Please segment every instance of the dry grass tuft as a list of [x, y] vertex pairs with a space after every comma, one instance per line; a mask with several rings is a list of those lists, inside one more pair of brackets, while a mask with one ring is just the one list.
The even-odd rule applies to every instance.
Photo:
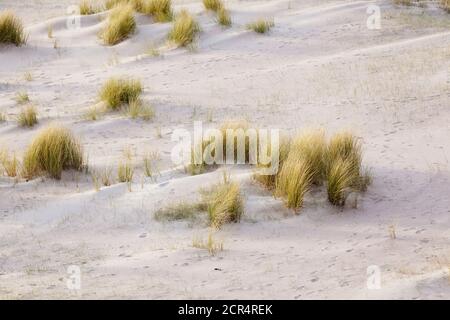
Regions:
[[173, 42], [182, 47], [190, 45], [195, 39], [195, 38], [200, 31], [200, 27], [197, 21], [193, 17], [187, 10], [183, 10], [176, 16], [171, 30], [168, 35], [168, 39]]
[[160, 57], [161, 55], [161, 53], [159, 49], [154, 44], [150, 44], [146, 50], [145, 53], [153, 57]]
[[135, 99], [137, 100], [131, 100], [126, 110], [126, 112], [130, 118], [134, 119], [139, 118], [143, 119], [144, 121], [148, 121], [154, 118], [154, 111], [152, 107], [149, 105], [144, 105], [142, 101], [139, 99]]
[[260, 19], [256, 21], [248, 24], [247, 27], [247, 29], [255, 31], [255, 32], [263, 34], [269, 31], [275, 25], [273, 20], [270, 20]]
[[[192, 175], [196, 175], [201, 174], [205, 172], [207, 168], [207, 164], [205, 162], [203, 158], [203, 153], [205, 149], [208, 145], [210, 141], [203, 141], [202, 144], [201, 148], [192, 148], [191, 153], [191, 160], [190, 164], [186, 167], [187, 172]], [[200, 161], [195, 161], [195, 159], [201, 159], [201, 163]]]
[[333, 205], [343, 206], [348, 195], [352, 192], [365, 191], [372, 180], [370, 172], [362, 170], [362, 158], [361, 143], [355, 136], [348, 132], [343, 132], [336, 134], [327, 142], [323, 130], [305, 132], [291, 141], [285, 139], [280, 141], [279, 171], [273, 176], [255, 175], [255, 179], [269, 189], [274, 191], [275, 195], [284, 198], [287, 207], [297, 210], [303, 205], [303, 198], [307, 191], [314, 185], [319, 186], [326, 180], [328, 199]]
[[17, 118], [17, 121], [20, 127], [32, 127], [36, 124], [38, 123], [37, 117], [37, 113], [36, 108], [32, 105], [30, 105], [22, 109]]
[[217, 242], [214, 238], [212, 232], [210, 231], [207, 238], [206, 242], [202, 240], [202, 239], [198, 237], [194, 237], [192, 245], [195, 248], [208, 250], [209, 254], [212, 256], [216, 255], [218, 251], [223, 251], [223, 242]]
[[18, 159], [17, 158], [15, 153], [12, 154], [12, 157], [9, 153], [8, 150], [0, 150], [0, 164], [3, 168], [7, 176], [12, 177], [17, 177], [19, 173], [20, 163]]
[[148, 177], [155, 181], [156, 181], [157, 177], [160, 173], [157, 164], [156, 165], [157, 159], [158, 161], [160, 157], [158, 153], [159, 152], [148, 152], [148, 153], [144, 155], [143, 160], [144, 174]]
[[98, 13], [104, 10], [104, 7], [96, 1], [88, 0], [81, 0], [79, 6], [81, 16], [82, 15], [90, 15]]
[[181, 202], [158, 210], [154, 214], [155, 220], [160, 221], [169, 221], [190, 220], [196, 220], [199, 214], [205, 211], [204, 205], [200, 203], [191, 203]]
[[228, 10], [223, 7], [222, 7], [217, 10], [217, 22], [221, 25], [227, 27], [231, 26], [232, 22], [231, 17]]
[[243, 201], [240, 192], [239, 183], [231, 182], [227, 179], [226, 180], [207, 191], [203, 191], [203, 201], [206, 205], [210, 223], [211, 226], [215, 228], [220, 229], [224, 224], [232, 222], [239, 222], [243, 212]]
[[106, 45], [114, 45], [124, 40], [130, 36], [135, 31], [136, 27], [136, 22], [134, 16], [134, 12], [133, 7], [129, 4], [123, 4], [121, 3], [115, 6], [114, 6], [109, 15], [107, 24], [103, 30], [101, 31], [100, 36], [103, 40]]
[[24, 104], [29, 102], [30, 100], [29, 96], [28, 95], [26, 92], [17, 92], [15, 97], [15, 101], [19, 104]]
[[223, 4], [221, 0], [203, 0], [203, 4], [205, 8], [205, 9], [215, 11], [213, 12], [217, 12], [219, 9], [223, 8]]
[[397, 238], [395, 225], [393, 224], [392, 224], [388, 226], [388, 232], [391, 239], [394, 240]]
[[4, 113], [0, 112], [0, 123], [7, 121], [6, 120], [6, 115]]
[[132, 6], [132, 8], [138, 12], [143, 13], [144, 11], [145, 5], [145, 1], [147, 0], [106, 0], [105, 4], [105, 8], [108, 10], [112, 9], [118, 5], [126, 5], [128, 4]]
[[276, 184], [275, 194], [284, 198], [287, 207], [296, 210], [302, 207], [304, 196], [310, 187], [313, 179], [313, 174], [309, 165], [304, 159], [300, 158], [294, 153], [290, 153], [278, 174]]
[[411, 0], [393, 0], [394, 4], [399, 5], [411, 6], [413, 5], [413, 1]]
[[124, 154], [124, 160], [123, 160], [119, 162], [118, 171], [118, 181], [122, 183], [125, 182], [131, 184], [134, 174], [134, 168], [132, 160], [131, 155], [128, 155]]
[[440, 4], [441, 8], [447, 12], [448, 13], [450, 13], [450, 0], [440, 0]]
[[372, 180], [370, 173], [367, 170], [364, 174], [362, 171], [362, 150], [360, 141], [355, 136], [348, 132], [344, 132], [334, 135], [330, 140], [327, 155], [327, 189], [329, 201], [335, 205], [344, 205], [346, 197], [352, 190], [357, 191], [365, 191]]
[[99, 93], [100, 99], [106, 103], [108, 108], [115, 110], [119, 108], [123, 104], [129, 104], [133, 101], [137, 101], [139, 97], [142, 92], [142, 86], [140, 81], [135, 79], [115, 78], [109, 78], [103, 86]]
[[144, 5], [144, 9], [143, 10], [145, 14], [151, 15], [156, 22], [165, 22], [172, 21], [173, 17], [173, 13], [172, 9], [171, 0], [147, 0]]
[[24, 28], [21, 20], [11, 11], [5, 10], [0, 13], [0, 43], [7, 44], [13, 44], [17, 46], [20, 46], [25, 44], [27, 40], [27, 37], [24, 32]]
[[[201, 146], [194, 147], [191, 153], [191, 163], [187, 166], [187, 170], [190, 174], [195, 175], [205, 172], [208, 166], [203, 156], [207, 154], [212, 158], [216, 158], [216, 149], [221, 143], [223, 148], [222, 152], [223, 160], [220, 156], [218, 160], [227, 161], [227, 157], [234, 160], [235, 163], [243, 164], [248, 163], [252, 160], [256, 160], [258, 148], [258, 132], [255, 130], [247, 130], [250, 129], [249, 123], [245, 120], [236, 120], [232, 121], [226, 121], [221, 125], [220, 130], [222, 134], [223, 140], [219, 142], [215, 142], [213, 137], [204, 139]], [[209, 166], [214, 168], [215, 164]], [[232, 154], [235, 158], [230, 158]], [[254, 144], [250, 144], [252, 140]]]
[[47, 24], [47, 35], [49, 39], [53, 38], [53, 27], [50, 23], [48, 26]]
[[311, 173], [311, 181], [313, 184], [320, 185], [324, 179], [326, 174], [327, 142], [325, 138], [325, 134], [323, 130], [309, 130], [294, 138], [291, 144], [290, 152], [295, 154], [296, 158], [304, 160], [310, 169]]
[[60, 179], [62, 171], [66, 169], [70, 169], [81, 170], [83, 163], [83, 153], [81, 145], [74, 136], [71, 131], [64, 127], [53, 125], [41, 130], [37, 136], [32, 142], [25, 152], [23, 163], [23, 176], [26, 178], [32, 178], [41, 174], [45, 173], [54, 178]]
[[327, 156], [327, 160], [326, 160], [328, 168], [331, 168], [334, 162], [340, 159], [345, 160], [351, 163], [354, 171], [354, 176], [360, 176], [362, 157], [361, 143], [354, 135], [349, 132], [340, 132], [331, 137], [328, 145]]
[[[226, 121], [221, 125], [220, 130], [222, 132], [223, 140], [223, 153], [224, 157], [228, 155], [228, 153], [233, 152], [235, 161], [239, 160], [238, 158], [239, 146], [239, 135], [247, 133], [250, 126], [247, 120], [233, 120], [231, 121]], [[244, 141], [240, 142], [244, 144], [244, 159], [239, 159], [246, 163], [250, 161], [250, 137], [245, 134]], [[257, 144], [257, 131], [254, 139]]]
[[26, 71], [24, 74], [24, 80], [28, 81], [32, 81], [33, 80], [33, 76], [31, 72], [30, 71]]
[[354, 163], [347, 159], [338, 159], [333, 162], [329, 171], [327, 175], [327, 189], [328, 199], [332, 205], [343, 206], [348, 195], [351, 189], [354, 184], [356, 179], [355, 172]]

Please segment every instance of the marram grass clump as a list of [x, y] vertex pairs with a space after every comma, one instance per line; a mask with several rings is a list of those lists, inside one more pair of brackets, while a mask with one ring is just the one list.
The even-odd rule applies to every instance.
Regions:
[[275, 194], [280, 197], [284, 198], [287, 207], [296, 210], [302, 207], [304, 196], [311, 186], [313, 174], [309, 164], [304, 159], [300, 158], [295, 154], [291, 153], [286, 160], [279, 172], [276, 182], [276, 187]]
[[153, 17], [154, 21], [159, 22], [167, 22], [172, 20], [173, 18], [173, 13], [172, 9], [171, 0], [148, 0], [144, 3], [143, 7], [143, 11], [144, 13]]
[[[260, 171], [262, 169], [267, 169], [271, 167], [272, 163], [264, 165], [260, 163], [257, 164], [257, 168], [255, 173], [253, 177], [257, 182], [261, 184], [266, 188], [270, 190], [274, 190], [276, 186], [276, 181], [278, 173], [281, 169], [289, 154], [290, 150], [291, 143], [291, 139], [285, 136], [281, 136], [278, 145], [279, 152], [278, 163], [278, 170], [273, 174], [261, 174]], [[271, 143], [268, 146], [268, 153], [270, 154], [273, 147]]]
[[[228, 161], [228, 157], [234, 160], [235, 163], [249, 163], [251, 157], [257, 157], [258, 132], [255, 130], [250, 131], [249, 123], [245, 120], [224, 121], [219, 129], [222, 135], [222, 141], [214, 141], [214, 137], [206, 137], [197, 145], [192, 148], [191, 153], [191, 161], [187, 168], [187, 170], [190, 174], [195, 175], [203, 173], [209, 168], [215, 167], [217, 164], [208, 164], [205, 160], [204, 156], [209, 155], [213, 160], [218, 156], [216, 148], [220, 145], [222, 145], [222, 153], [223, 161]], [[221, 160], [219, 156], [217, 160]], [[253, 144], [250, 143], [252, 139]]]
[[190, 13], [186, 10], [182, 10], [176, 17], [171, 30], [168, 35], [168, 39], [173, 42], [180, 46], [187, 46], [191, 44], [195, 39], [195, 38], [200, 31], [200, 27], [198, 23]]
[[226, 223], [239, 222], [243, 213], [243, 202], [240, 190], [240, 185], [236, 182], [232, 182], [227, 179], [225, 179], [223, 183], [218, 184], [211, 189], [203, 192], [203, 201], [206, 205], [210, 223], [210, 226], [219, 229]]
[[201, 200], [193, 202], [182, 202], [170, 205], [167, 207], [157, 210], [154, 215], [155, 219], [161, 221], [192, 220], [197, 220], [202, 217], [205, 212], [207, 213], [207, 220], [209, 226], [216, 229], [220, 229], [224, 224], [228, 223], [239, 222], [244, 211], [243, 199], [241, 195], [239, 183], [230, 181], [229, 177], [224, 173], [224, 180], [210, 188], [200, 190]]
[[114, 45], [121, 42], [130, 36], [135, 31], [136, 27], [136, 22], [134, 16], [134, 12], [133, 7], [129, 4], [119, 4], [113, 8], [109, 15], [107, 23], [103, 30], [101, 31], [100, 36], [106, 45]]
[[11, 11], [6, 10], [1, 12], [0, 13], [0, 44], [13, 44], [17, 46], [20, 46], [25, 44], [27, 40], [27, 36], [25, 34], [23, 25], [21, 20]]
[[205, 9], [215, 11], [213, 12], [217, 12], [220, 8], [223, 8], [223, 4], [221, 0], [203, 0], [203, 4], [205, 8]]
[[[12, 177], [17, 177], [19, 173], [20, 163], [14, 152], [11, 156], [8, 150], [4, 149], [0, 149], [0, 164], [7, 176]], [[0, 174], [2, 174], [1, 170], [0, 169]]]
[[222, 7], [217, 10], [217, 22], [221, 25], [225, 27], [227, 27], [231, 26], [232, 22], [231, 17], [228, 10], [223, 7]]
[[331, 204], [343, 206], [348, 195], [353, 191], [365, 191], [371, 182], [371, 177], [369, 172], [363, 172], [362, 163], [362, 149], [360, 141], [352, 134], [348, 132], [341, 132], [333, 136], [330, 140], [327, 153], [327, 186], [328, 198]]
[[80, 15], [90, 15], [95, 14], [100, 12], [104, 9], [102, 5], [97, 2], [99, 1], [87, 0], [81, 0], [79, 6], [80, 11]]
[[262, 34], [263, 34], [269, 31], [275, 25], [273, 20], [258, 19], [257, 21], [247, 24], [247, 29], [252, 30], [255, 32]]
[[442, 9], [448, 13], [450, 13], [450, 0], [440, 0], [440, 5]]
[[36, 108], [32, 105], [30, 105], [22, 109], [17, 118], [18, 125], [22, 127], [32, 127], [36, 124], [38, 123], [37, 117], [37, 113]]
[[107, 80], [101, 89], [99, 95], [101, 100], [104, 101], [109, 109], [115, 110], [119, 108], [124, 104], [129, 104], [133, 101], [137, 101], [143, 91], [141, 82], [135, 79], [119, 78], [114, 77]]
[[40, 131], [26, 150], [23, 161], [23, 176], [28, 179], [33, 178], [42, 174], [48, 174], [51, 178], [60, 179], [63, 170], [70, 169], [81, 170], [83, 163], [83, 151], [79, 141], [70, 130], [62, 126], [52, 125]]
[[335, 134], [327, 141], [322, 130], [310, 131], [297, 135], [294, 139], [280, 142], [279, 170], [276, 174], [267, 176], [255, 174], [255, 179], [268, 189], [273, 190], [275, 195], [282, 198], [288, 207], [297, 210], [302, 207], [305, 194], [313, 187], [318, 187], [325, 183], [329, 202], [337, 206], [344, 206], [349, 194], [353, 192], [364, 192], [372, 181], [370, 173], [362, 167], [362, 150], [360, 140], [348, 131]]
[[333, 205], [342, 206], [344, 205], [348, 194], [351, 190], [354, 185], [357, 178], [357, 173], [354, 167], [354, 163], [347, 159], [342, 159], [340, 158], [332, 162], [330, 169], [327, 174], [327, 191], [328, 199]]

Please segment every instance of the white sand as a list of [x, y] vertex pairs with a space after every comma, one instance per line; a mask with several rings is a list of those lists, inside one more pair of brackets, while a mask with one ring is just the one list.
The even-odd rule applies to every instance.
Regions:
[[[184, 7], [197, 15], [203, 29], [195, 52], [167, 47], [164, 40], [171, 24], [155, 24], [148, 18], [140, 15], [137, 35], [113, 47], [104, 47], [97, 38], [102, 14], [81, 17], [81, 29], [68, 31], [64, 14], [70, 1], [1, 1], [0, 9], [11, 8], [24, 20], [30, 38], [27, 47], [0, 47], [0, 112], [6, 113], [9, 121], [0, 124], [0, 145], [21, 154], [37, 131], [54, 120], [67, 126], [82, 138], [92, 169], [116, 166], [125, 146], [135, 150], [138, 165], [143, 154], [151, 149], [161, 154], [160, 167], [165, 172], [156, 184], [142, 177], [142, 169], [137, 170], [131, 192], [122, 183], [96, 191], [88, 175], [67, 171], [61, 181], [42, 179], [14, 184], [14, 180], [0, 176], [0, 298], [196, 298], [305, 299], [309, 298], [404, 299], [450, 298], [450, 124], [450, 16], [430, 7], [424, 15], [416, 15], [418, 9], [393, 7], [390, 1], [378, 1], [382, 15], [382, 30], [367, 30], [367, 7], [375, 1], [229, 1], [234, 27], [222, 30], [198, 1], [175, 2], [177, 10]], [[224, 251], [211, 258], [207, 251], [191, 247], [194, 236], [207, 238], [208, 228], [201, 224], [155, 222], [152, 216], [155, 209], [185, 199], [197, 198], [197, 189], [218, 181], [221, 171], [192, 176], [170, 168], [171, 134], [176, 127], [192, 128], [194, 119], [206, 121], [212, 111], [214, 126], [226, 119], [244, 118], [261, 127], [273, 127], [291, 131], [323, 125], [330, 133], [349, 128], [364, 140], [365, 164], [371, 167], [374, 180], [368, 191], [358, 198], [357, 208], [336, 209], [326, 202], [324, 193], [309, 196], [299, 216], [284, 208], [283, 204], [251, 181], [249, 168], [234, 169], [232, 178], [242, 181], [246, 210], [242, 223], [228, 225], [214, 235], [224, 241]], [[130, 75], [140, 78], [145, 86], [144, 98], [155, 106], [156, 118], [151, 122], [127, 119], [122, 113], [108, 114], [96, 122], [83, 120], [83, 114], [96, 102], [97, 93], [104, 80], [113, 75]], [[40, 123], [31, 129], [19, 128], [13, 118], [21, 111], [13, 97], [20, 91], [26, 91], [39, 110]], [[246, 30], [245, 25], [259, 17], [274, 17], [276, 27], [267, 35], [258, 35]], [[68, 265], [81, 266], [82, 290], [73, 292], [66, 287]], [[366, 287], [368, 265], [378, 265], [381, 271], [381, 290], [371, 290]], [[161, 58], [143, 55], [152, 42], [161, 48]], [[47, 38], [48, 24], [52, 24], [54, 39]], [[33, 81], [24, 81], [24, 73], [31, 72]], [[395, 228], [396, 240], [390, 237], [389, 228]], [[156, 136], [161, 127], [162, 139]]]

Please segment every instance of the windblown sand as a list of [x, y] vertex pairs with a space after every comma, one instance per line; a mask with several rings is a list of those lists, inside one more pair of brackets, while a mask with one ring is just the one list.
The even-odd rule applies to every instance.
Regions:
[[[0, 124], [0, 145], [21, 155], [36, 133], [51, 122], [59, 122], [81, 137], [92, 170], [117, 167], [124, 148], [132, 149], [137, 168], [131, 190], [123, 183], [95, 190], [89, 174], [67, 171], [59, 182], [45, 177], [26, 182], [0, 176], [0, 299], [70, 298], [281, 299], [331, 298], [336, 299], [407, 299], [450, 298], [450, 16], [435, 8], [398, 8], [389, 1], [227, 1], [233, 20], [232, 28], [221, 29], [199, 1], [175, 1], [175, 11], [185, 7], [197, 17], [203, 30], [194, 49], [186, 50], [165, 45], [170, 23], [153, 23], [151, 18], [138, 14], [137, 34], [112, 48], [103, 46], [97, 36], [104, 23], [105, 13], [81, 17], [81, 29], [66, 29], [66, 8], [72, 1], [1, 1], [0, 9], [11, 8], [24, 20], [29, 37], [26, 47], [0, 46], [0, 112], [6, 113], [8, 121]], [[193, 177], [173, 167], [170, 159], [172, 131], [180, 127], [192, 130], [194, 120], [203, 121], [207, 126], [219, 126], [224, 120], [245, 118], [257, 127], [282, 129], [292, 133], [305, 128], [324, 127], [330, 133], [349, 128], [364, 141], [364, 163], [372, 169], [373, 185], [352, 204], [342, 209], [331, 206], [323, 193], [309, 195], [299, 216], [284, 207], [283, 203], [251, 180], [251, 167], [231, 168], [232, 178], [242, 183], [246, 211], [240, 223], [227, 225], [214, 236], [223, 242], [224, 250], [213, 257], [205, 250], [193, 248], [193, 238], [208, 236], [209, 228], [201, 223], [154, 221], [153, 214], [157, 208], [198, 197], [198, 190], [219, 181], [222, 169]], [[150, 122], [129, 119], [120, 112], [104, 114], [98, 121], [86, 121], [83, 116], [97, 101], [98, 91], [106, 79], [119, 74], [142, 79], [145, 100], [153, 105], [157, 116]], [[39, 111], [39, 124], [31, 129], [20, 128], [14, 120], [21, 108], [14, 100], [16, 92], [26, 92]], [[157, 150], [161, 175], [156, 182], [142, 175], [142, 154]], [[260, 17], [274, 18], [275, 28], [262, 36], [247, 30], [245, 25]], [[368, 30], [366, 8], [373, 3], [381, 6], [381, 30]], [[70, 264], [81, 268], [81, 290], [69, 290], [66, 284]], [[367, 268], [374, 265], [381, 271], [381, 289], [369, 289]], [[159, 58], [146, 54], [151, 46], [160, 49]], [[52, 26], [54, 38], [48, 38], [48, 25]], [[30, 82], [23, 78], [27, 72], [33, 76]]]

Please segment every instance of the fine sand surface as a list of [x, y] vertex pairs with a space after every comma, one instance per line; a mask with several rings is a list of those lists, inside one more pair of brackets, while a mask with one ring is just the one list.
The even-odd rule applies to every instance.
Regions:
[[[0, 109], [9, 119], [0, 125], [0, 145], [21, 155], [35, 134], [50, 123], [59, 122], [81, 137], [91, 169], [116, 168], [125, 147], [135, 154], [137, 168], [131, 190], [122, 182], [96, 191], [89, 174], [67, 171], [59, 181], [43, 177], [28, 182], [0, 176], [0, 299], [74, 298], [241, 299], [374, 299], [450, 299], [450, 15], [435, 8], [424, 9], [393, 6], [390, 1], [328, 1], [320, 0], [226, 1], [232, 15], [233, 27], [221, 29], [199, 1], [174, 1], [175, 11], [184, 8], [195, 14], [203, 29], [194, 49], [177, 49], [165, 44], [170, 23], [153, 23], [151, 18], [137, 14], [138, 27], [136, 35], [114, 47], [104, 47], [97, 37], [105, 13], [81, 17], [81, 29], [66, 29], [66, 7], [77, 2], [49, 0], [3, 1], [0, 9], [11, 8], [24, 20], [29, 42], [24, 47], [0, 46]], [[210, 229], [202, 223], [154, 221], [154, 210], [184, 200], [196, 200], [199, 189], [218, 182], [224, 168], [192, 177], [171, 165], [172, 131], [180, 127], [192, 130], [195, 119], [207, 126], [219, 126], [225, 119], [246, 119], [257, 127], [282, 129], [292, 133], [305, 128], [322, 127], [330, 133], [349, 128], [363, 141], [364, 163], [371, 168], [374, 183], [352, 204], [342, 209], [331, 206], [323, 194], [308, 195], [302, 210], [296, 215], [251, 179], [252, 167], [227, 168], [233, 179], [241, 183], [246, 207], [241, 223], [226, 225], [213, 236], [223, 242], [223, 250], [212, 257], [208, 251], [192, 247], [194, 238], [206, 238]], [[106, 114], [94, 122], [82, 117], [97, 100], [98, 91], [105, 80], [117, 74], [140, 78], [145, 88], [144, 99], [153, 105], [157, 116], [151, 122], [130, 119], [119, 112]], [[39, 111], [39, 124], [30, 129], [19, 128], [14, 120], [21, 108], [14, 99], [17, 92], [26, 92]], [[156, 182], [143, 176], [141, 157], [148, 151], [158, 151], [161, 175]], [[274, 18], [275, 26], [268, 34], [260, 35], [246, 30], [246, 24], [260, 17]], [[369, 30], [366, 25], [368, 5], [381, 6], [381, 30]], [[377, 265], [381, 273], [381, 289], [370, 290], [366, 287], [368, 266]], [[70, 264], [81, 268], [81, 290], [69, 290], [66, 284]], [[147, 54], [149, 46], [157, 47], [161, 54], [158, 58]], [[52, 25], [54, 38], [48, 39], [47, 26]], [[28, 72], [33, 76], [30, 82], [23, 78]]]

